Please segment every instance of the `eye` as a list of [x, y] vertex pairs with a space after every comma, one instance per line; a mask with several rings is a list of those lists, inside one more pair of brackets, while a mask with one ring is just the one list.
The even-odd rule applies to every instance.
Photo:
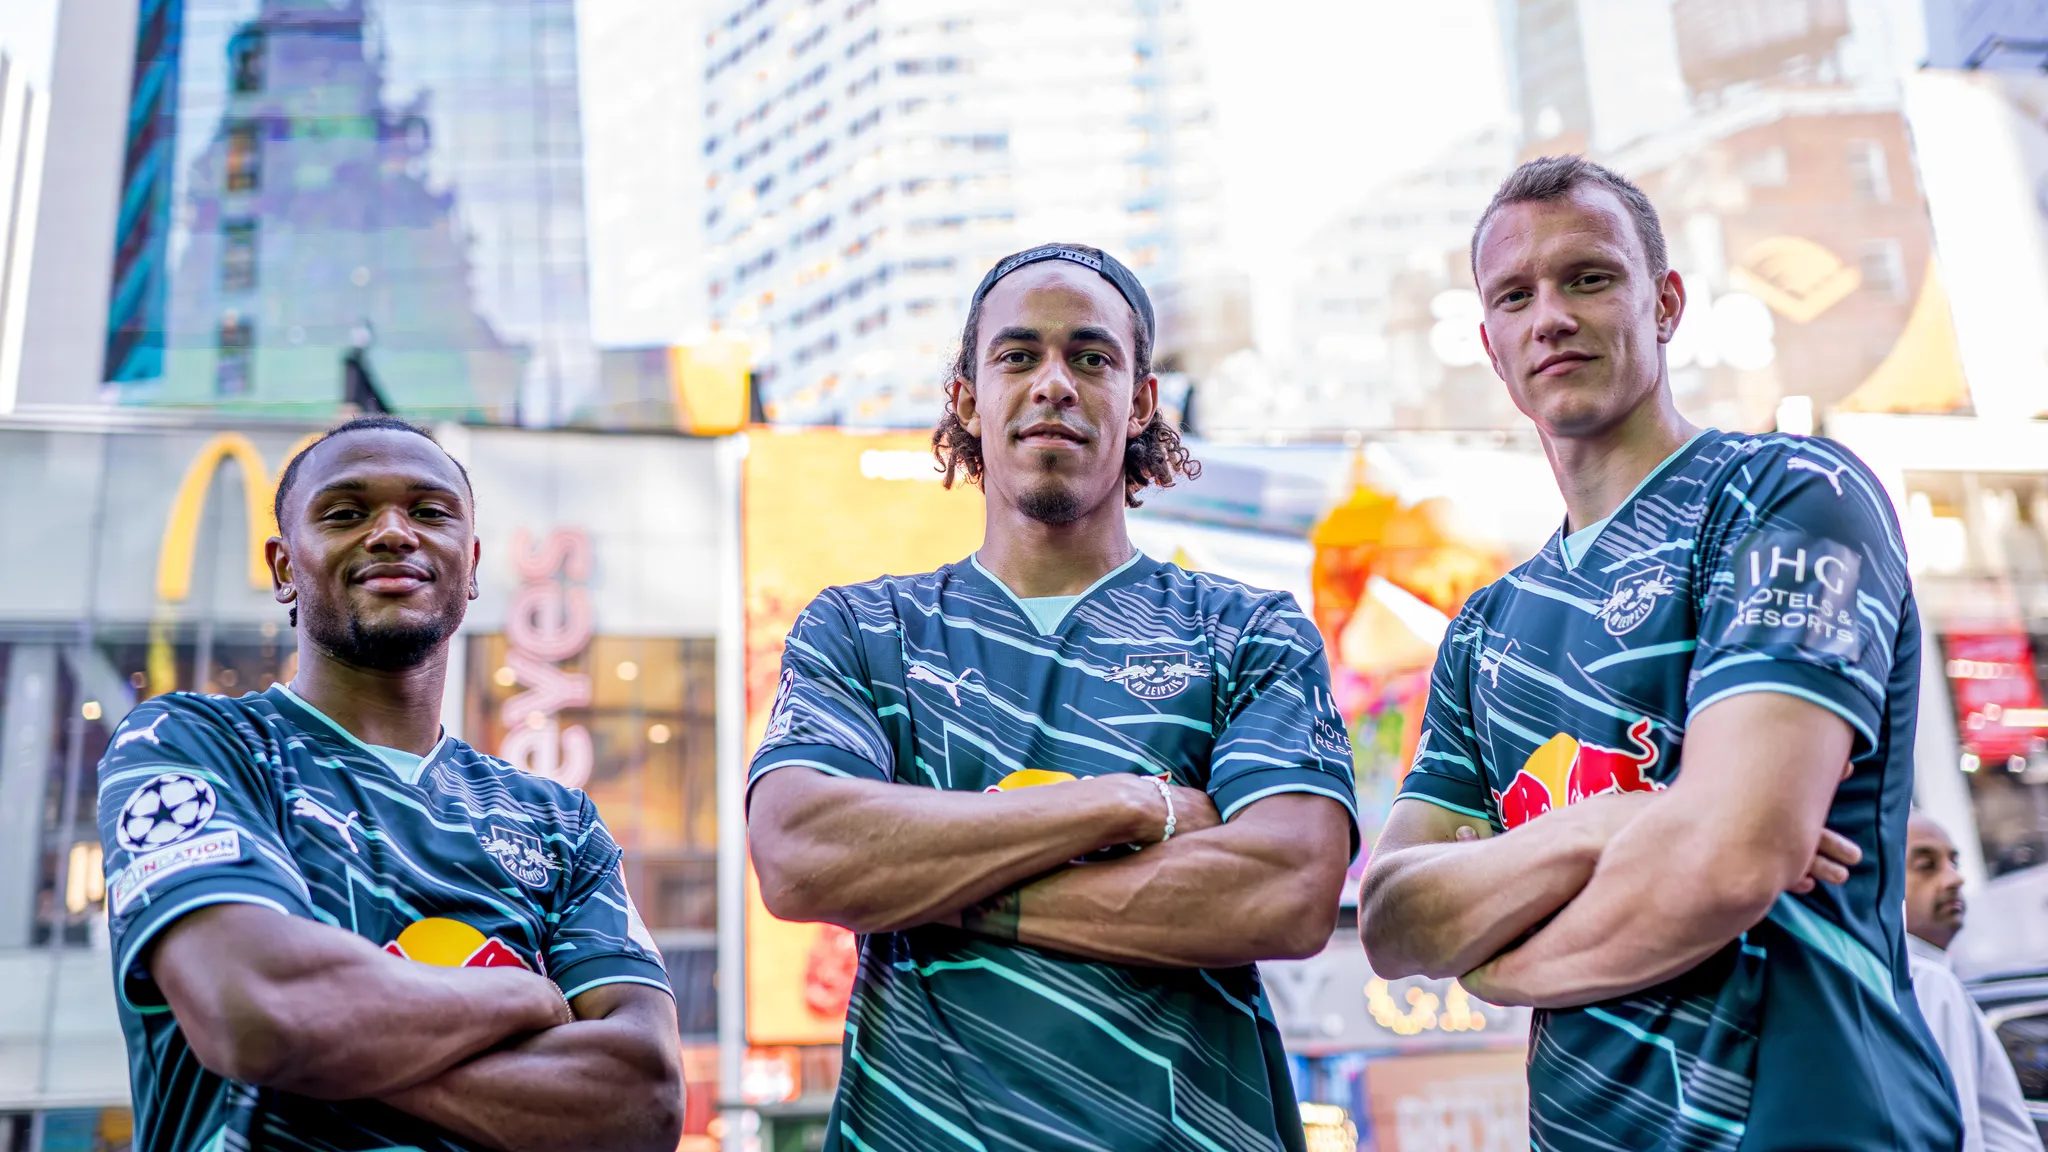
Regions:
[[442, 520], [449, 519], [452, 515], [446, 510], [434, 505], [424, 505], [414, 510], [415, 517], [432, 520]]
[[1009, 366], [1016, 366], [1028, 363], [1031, 358], [1030, 352], [1020, 349], [1012, 349], [999, 354], [997, 363]]
[[1084, 366], [1093, 369], [1102, 369], [1110, 366], [1111, 360], [1106, 354], [1099, 351], [1089, 351], [1081, 354], [1077, 359]]
[[1602, 272], [1589, 272], [1580, 276], [1574, 283], [1577, 287], [1593, 290], [1597, 290], [1612, 282], [1613, 278], [1610, 274]]
[[329, 509], [321, 515], [320, 519], [324, 522], [341, 522], [358, 518], [362, 515], [361, 511], [353, 506], [345, 505], [338, 505]]
[[1512, 307], [1522, 304], [1532, 297], [1526, 289], [1512, 289], [1502, 295], [1497, 302], [1499, 307]]

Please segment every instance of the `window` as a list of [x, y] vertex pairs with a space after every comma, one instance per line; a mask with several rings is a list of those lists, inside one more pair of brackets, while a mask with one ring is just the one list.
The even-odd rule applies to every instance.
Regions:
[[1849, 142], [1847, 160], [1848, 172], [1853, 193], [1859, 202], [1881, 204], [1891, 203], [1892, 194], [1886, 151], [1880, 142], [1865, 140], [1857, 140]]
[[251, 357], [253, 346], [253, 324], [248, 318], [231, 309], [223, 315], [218, 330], [218, 356], [216, 374], [216, 393], [223, 396], [243, 396], [249, 393], [251, 386]]
[[220, 281], [222, 292], [238, 292], [252, 290], [256, 285], [257, 274], [256, 251], [257, 221], [249, 219], [228, 221], [223, 225]]
[[1860, 246], [1859, 268], [1862, 276], [1862, 285], [1865, 290], [1882, 295], [1895, 302], [1902, 302], [1906, 299], [1907, 287], [1902, 248], [1896, 239], [1864, 240]]
[[1789, 183], [1789, 157], [1786, 149], [1781, 146], [1772, 146], [1752, 155], [1743, 165], [1742, 173], [1751, 185], [1759, 187], [1786, 187]]
[[239, 94], [258, 93], [264, 89], [265, 37], [258, 31], [236, 37], [229, 47], [232, 91]]
[[255, 191], [259, 187], [260, 161], [259, 125], [251, 120], [229, 125], [226, 135], [226, 165], [225, 180], [226, 190], [231, 193]]

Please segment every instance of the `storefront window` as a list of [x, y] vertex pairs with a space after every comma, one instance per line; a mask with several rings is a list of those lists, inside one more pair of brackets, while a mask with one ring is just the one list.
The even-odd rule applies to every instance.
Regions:
[[1988, 873], [1995, 876], [2048, 862], [2048, 636], [2048, 476], [1959, 473], [1912, 473], [1907, 476], [1905, 535], [1917, 571], [1916, 588], [1938, 651], [1954, 711], [1959, 769], [1967, 775]]

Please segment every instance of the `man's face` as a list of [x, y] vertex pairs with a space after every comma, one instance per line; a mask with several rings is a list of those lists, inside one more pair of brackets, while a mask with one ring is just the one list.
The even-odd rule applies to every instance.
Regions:
[[1125, 446], [1151, 419], [1156, 406], [1156, 376], [1134, 382], [1134, 311], [1114, 287], [1091, 270], [1059, 259], [1028, 265], [1005, 277], [985, 296], [977, 330], [976, 380], [955, 382], [955, 409], [970, 434], [979, 437], [984, 463], [983, 486], [989, 499], [1008, 502], [1033, 519], [1050, 524], [1068, 524], [1112, 499], [1123, 500]]
[[1906, 915], [1909, 932], [1945, 950], [1963, 926], [1965, 913], [1957, 850], [1943, 830], [1931, 821], [1917, 815], [1909, 822], [1906, 861]]
[[412, 668], [430, 657], [458, 629], [473, 591], [478, 549], [466, 483], [448, 455], [424, 437], [396, 430], [375, 429], [349, 433], [316, 446], [302, 463], [279, 531], [268, 547], [279, 601], [295, 603], [302, 628], [320, 647], [354, 666], [390, 671]]
[[1683, 309], [1683, 287], [1675, 273], [1653, 276], [1631, 217], [1616, 194], [1598, 186], [1582, 187], [1560, 200], [1508, 204], [1488, 222], [1477, 249], [1475, 268], [1484, 314], [1482, 338], [1493, 365], [1518, 408], [1549, 435], [1580, 437], [1604, 434], [1656, 392], [1662, 379], [1661, 345], [1672, 337]]

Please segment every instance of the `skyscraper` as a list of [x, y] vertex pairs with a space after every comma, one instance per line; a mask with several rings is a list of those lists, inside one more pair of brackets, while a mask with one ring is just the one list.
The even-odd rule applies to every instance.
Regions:
[[47, 97], [32, 84], [23, 65], [0, 44], [0, 415], [10, 411], [15, 404], [24, 338], [28, 287], [33, 261], [48, 117]]
[[1052, 0], [1022, 8], [979, 0], [859, 0], [829, 7], [809, 0], [726, 0], [714, 7], [705, 53], [707, 274], [714, 327], [755, 340], [757, 377], [769, 417], [783, 422], [926, 426], [938, 411], [967, 296], [986, 267], [1007, 251], [1054, 239], [1098, 245], [1126, 260], [1157, 294], [1202, 271], [1218, 230], [1216, 192], [1202, 166], [1213, 128], [1183, 0]]
[[605, 361], [592, 338], [576, 0], [485, 4], [414, 0], [135, 0], [140, 10], [105, 346], [104, 376], [124, 403], [218, 406], [321, 417], [340, 400], [344, 357], [360, 346], [385, 396], [406, 415], [539, 425], [644, 423], [645, 405], [621, 418], [617, 401], [641, 402], [640, 382]]

